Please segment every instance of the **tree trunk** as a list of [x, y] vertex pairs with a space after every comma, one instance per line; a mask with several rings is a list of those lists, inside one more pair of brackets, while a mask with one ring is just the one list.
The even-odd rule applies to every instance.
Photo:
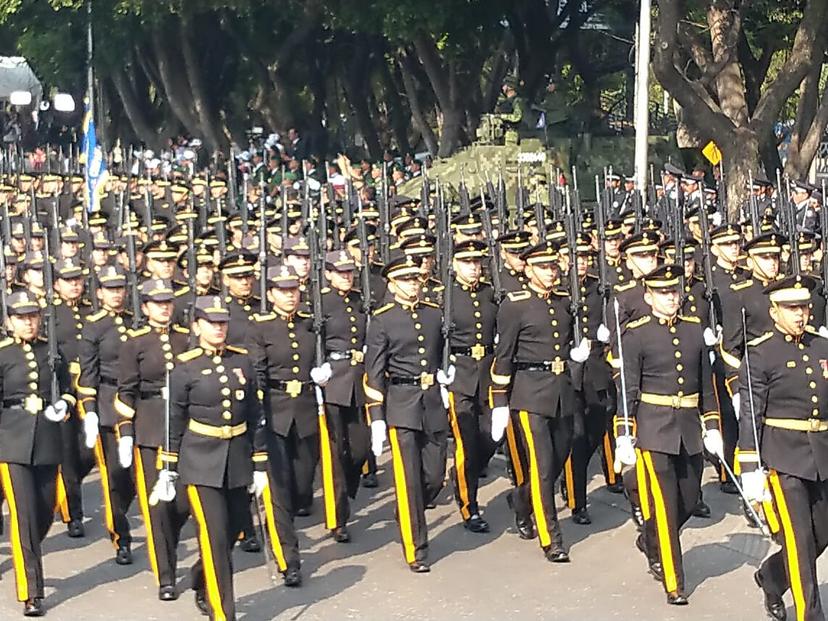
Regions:
[[375, 48], [376, 61], [379, 67], [380, 76], [382, 80], [385, 103], [388, 111], [388, 119], [398, 150], [402, 153], [408, 153], [411, 149], [408, 140], [406, 116], [403, 112], [403, 103], [389, 65], [385, 58], [384, 46], [378, 44]]
[[722, 158], [726, 181], [727, 210], [731, 221], [738, 221], [739, 211], [750, 175], [755, 175], [760, 168], [758, 139], [754, 132], [745, 128], [738, 128], [733, 133], [733, 137], [727, 139], [727, 157]]
[[152, 33], [153, 47], [156, 55], [158, 72], [168, 105], [172, 111], [189, 133], [196, 135], [200, 135], [198, 118], [192, 112], [190, 108], [190, 99], [189, 86], [180, 76], [181, 68], [174, 66], [168, 46], [166, 34], [158, 28], [153, 28]]
[[413, 60], [403, 51], [399, 57], [400, 72], [408, 101], [412, 114], [413, 123], [420, 133], [428, 151], [431, 155], [436, 155], [439, 147], [437, 138], [432, 128], [426, 119], [420, 103], [413, 72]]
[[209, 96], [202, 73], [202, 67], [193, 43], [193, 34], [192, 19], [186, 11], [179, 20], [180, 40], [187, 81], [189, 83], [193, 106], [195, 110], [203, 139], [209, 149], [222, 148], [226, 146], [219, 117]]
[[[796, 146], [792, 157], [790, 151], [785, 169], [786, 173], [793, 178], [802, 178], [806, 177], [811, 164], [816, 154], [828, 123], [828, 86], [823, 91], [819, 105], [810, 126], [805, 134], [796, 136]], [[791, 148], [794, 149], [794, 141], [792, 137]]]
[[745, 86], [737, 59], [736, 49], [741, 25], [741, 21], [738, 11], [729, 0], [720, 0], [709, 5], [707, 16], [714, 61], [722, 69], [714, 79], [720, 108], [736, 127], [744, 127], [748, 121], [748, 113]]
[[110, 77], [128, 119], [136, 136], [146, 144], [155, 146], [158, 137], [144, 108], [140, 103], [123, 71], [117, 67], [110, 72]]

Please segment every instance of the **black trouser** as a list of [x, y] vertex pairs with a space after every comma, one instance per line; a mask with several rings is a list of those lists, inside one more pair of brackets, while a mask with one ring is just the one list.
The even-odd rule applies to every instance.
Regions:
[[520, 422], [519, 411], [510, 410], [510, 418], [505, 433], [506, 453], [508, 457], [508, 470], [514, 489], [509, 492], [508, 499], [509, 504], [519, 520], [524, 521], [531, 519], [532, 509], [529, 488], [526, 484], [528, 480], [528, 456], [523, 436], [520, 432]]
[[345, 406], [326, 404], [326, 416], [320, 420], [320, 445], [326, 525], [329, 529], [345, 526], [350, 516], [349, 498], [354, 499], [358, 491], [363, 465], [369, 452], [370, 442], [370, 434], [360, 408], [353, 406]]
[[186, 488], [190, 508], [197, 524], [200, 557], [191, 570], [193, 589], [205, 593], [210, 612], [210, 616], [213, 621], [235, 620], [232, 552], [238, 533], [242, 528], [246, 516], [250, 516], [249, 497], [246, 487], [228, 489], [189, 485]]
[[82, 486], [83, 480], [90, 472], [96, 462], [94, 451], [86, 447], [83, 426], [77, 416], [73, 415], [60, 427], [62, 444], [62, 459], [58, 474], [59, 479], [58, 505], [63, 523], [83, 520]]
[[111, 540], [116, 548], [123, 546], [129, 547], [132, 541], [127, 513], [136, 493], [131, 469], [125, 469], [120, 465], [116, 433], [113, 427], [101, 427], [99, 437], [94, 450], [101, 478], [105, 524]]
[[771, 470], [769, 477], [769, 486], [773, 500], [773, 518], [780, 526], [779, 537], [782, 549], [769, 556], [762, 564], [759, 571], [764, 590], [781, 597], [790, 587], [792, 592], [797, 620], [815, 621], [824, 619], [816, 570], [816, 561], [828, 545], [828, 481], [811, 481]]
[[288, 458], [288, 464], [291, 474], [290, 479], [291, 508], [294, 513], [301, 508], [310, 508], [313, 500], [313, 485], [316, 467], [319, 460], [319, 434], [314, 434], [304, 438], [299, 437], [295, 424], [293, 425], [285, 439]]
[[398, 427], [391, 427], [388, 432], [391, 447], [397, 510], [397, 517], [400, 529], [405, 561], [410, 564], [416, 561], [426, 561], [428, 552], [428, 537], [425, 507], [434, 501], [442, 488], [445, 474], [447, 450], [447, 433], [421, 431]]
[[[573, 510], [585, 509], [587, 505], [587, 470], [593, 454], [603, 444], [604, 448], [602, 461], [606, 462], [607, 457], [613, 459], [612, 453], [607, 451], [607, 404], [605, 390], [602, 401], [593, 390], [579, 394], [578, 403], [583, 413], [582, 422], [573, 434], [571, 453], [565, 464], [564, 473], [564, 481], [567, 491], [567, 506]], [[615, 481], [612, 460], [608, 464], [602, 462], [605, 478], [608, 484]]]
[[637, 449], [638, 458], [636, 468], [642, 512], [645, 519], [645, 538], [649, 551], [657, 547], [663, 568], [665, 590], [669, 593], [684, 593], [684, 578], [682, 553], [679, 536], [681, 528], [691, 516], [699, 500], [701, 480], [704, 462], [702, 453], [689, 456], [682, 445], [680, 454], [676, 455]]
[[176, 485], [176, 499], [171, 502], [159, 502], [152, 507], [149, 503], [149, 496], [158, 479], [159, 466], [157, 448], [139, 446], [134, 452], [136, 488], [147, 533], [147, 549], [152, 570], [159, 586], [174, 586], [176, 582], [177, 551], [181, 530], [186, 522], [188, 514], [186, 496], [180, 485]]
[[268, 433], [268, 460], [267, 464], [268, 484], [262, 496], [267, 527], [267, 538], [280, 571], [284, 573], [289, 569], [299, 569], [300, 563], [298, 541], [293, 522], [293, 513], [291, 507], [291, 473], [286, 438], [273, 433]]
[[449, 395], [449, 419], [455, 442], [453, 478], [454, 492], [463, 520], [467, 520], [479, 512], [478, 497], [479, 476], [482, 470], [486, 468], [497, 447], [497, 443], [491, 441], [490, 414], [484, 410], [476, 397], [464, 395], [453, 391]]
[[573, 416], [546, 417], [523, 410], [518, 412], [519, 430], [527, 455], [528, 475], [517, 495], [530, 498], [541, 547], [545, 550], [552, 546], [562, 547], [563, 543], [555, 506], [555, 484], [562, 471], [571, 448]]
[[[738, 441], [739, 424], [734, 411], [730, 394], [726, 386], [723, 372], [718, 372], [714, 366], [714, 387], [720, 413], [720, 424], [723, 441], [724, 456], [728, 466], [737, 474], [739, 470], [733, 470], [736, 466], [735, 453]], [[711, 459], [718, 468], [720, 482], [725, 482], [729, 478], [724, 467], [719, 464], [717, 458]], [[717, 366], [722, 363], [717, 358]], [[745, 404], [746, 409], [749, 404]]]
[[44, 597], [44, 584], [41, 545], [46, 536], [54, 518], [54, 508], [56, 500], [56, 484], [57, 466], [36, 466], [11, 463], [0, 463], [0, 479], [9, 510], [10, 520], [9, 534], [18, 601]]

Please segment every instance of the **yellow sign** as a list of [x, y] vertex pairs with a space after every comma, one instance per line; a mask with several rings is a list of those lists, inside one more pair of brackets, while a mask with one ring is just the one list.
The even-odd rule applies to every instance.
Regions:
[[721, 152], [715, 142], [711, 140], [702, 150], [702, 153], [708, 160], [713, 166], [717, 166], [721, 162], [722, 158]]

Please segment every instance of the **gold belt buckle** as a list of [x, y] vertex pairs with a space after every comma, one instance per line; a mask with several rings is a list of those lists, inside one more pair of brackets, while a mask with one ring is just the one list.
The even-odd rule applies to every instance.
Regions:
[[551, 372], [556, 375], [561, 375], [564, 371], [564, 360], [557, 359], [551, 362]]
[[30, 395], [25, 398], [24, 403], [24, 409], [31, 414], [35, 415], [41, 412], [43, 408], [43, 402], [42, 398], [36, 395]]
[[223, 425], [220, 429], [221, 438], [225, 440], [232, 438], [232, 427], [228, 425]]
[[420, 375], [420, 385], [422, 390], [426, 390], [430, 387], [434, 385], [434, 375], [423, 371]]
[[476, 361], [482, 360], [485, 356], [485, 347], [481, 344], [478, 343], [471, 347], [471, 357]]
[[302, 385], [301, 381], [297, 380], [291, 380], [286, 383], [286, 391], [292, 399], [298, 397], [302, 390]]
[[821, 420], [817, 418], [810, 418], [809, 421], [810, 427], [809, 431], [813, 432], [817, 432], [820, 430], [820, 426]]
[[680, 409], [681, 405], [681, 399], [682, 398], [677, 395], [671, 395], [671, 405], [673, 409]]
[[364, 360], [364, 355], [362, 351], [360, 350], [352, 350], [352, 359], [356, 362], [361, 364]]

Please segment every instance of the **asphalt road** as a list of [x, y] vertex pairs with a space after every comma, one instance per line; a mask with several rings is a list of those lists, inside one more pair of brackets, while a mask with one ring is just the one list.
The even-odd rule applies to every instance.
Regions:
[[[299, 621], [350, 619], [441, 619], [647, 620], [764, 620], [761, 595], [751, 577], [760, 560], [776, 546], [745, 525], [735, 497], [722, 495], [709, 467], [705, 474], [705, 497], [714, 511], [711, 520], [692, 519], [681, 535], [690, 605], [683, 608], [667, 606], [662, 588], [646, 572], [645, 558], [634, 548], [635, 529], [623, 497], [606, 492], [600, 476], [593, 477], [590, 496], [591, 527], [572, 524], [567, 508], [561, 510], [563, 534], [573, 561], [566, 566], [546, 563], [537, 542], [518, 539], [505, 500], [508, 483], [501, 460], [493, 464], [481, 490], [481, 502], [493, 532], [478, 536], [464, 530], [447, 487], [437, 508], [428, 512], [432, 573], [414, 576], [403, 562], [398, 530], [393, 518], [394, 499], [390, 469], [380, 470], [380, 489], [362, 490], [354, 506], [351, 544], [335, 544], [324, 529], [319, 502], [312, 517], [298, 519], [305, 583], [299, 590], [272, 583], [261, 555], [235, 551], [238, 618], [248, 621], [284, 620]], [[86, 538], [69, 539], [62, 524], [55, 523], [45, 544], [46, 603], [50, 620], [116, 620], [201, 619], [193, 604], [188, 570], [198, 554], [192, 521], [187, 525], [179, 551], [179, 601], [159, 603], [153, 577], [149, 571], [141, 519], [133, 514], [135, 564], [117, 567], [98, 509], [100, 493], [96, 476], [85, 485]], [[21, 605], [16, 602], [7, 537], [0, 546], [0, 619], [21, 618]], [[826, 575], [825, 562], [820, 563], [821, 574]]]

